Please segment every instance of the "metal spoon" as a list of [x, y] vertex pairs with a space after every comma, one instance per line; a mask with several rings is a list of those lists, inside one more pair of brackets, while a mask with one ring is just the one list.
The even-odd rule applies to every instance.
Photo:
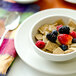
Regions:
[[5, 31], [2, 37], [1, 38], [0, 43], [0, 47], [2, 43], [6, 34], [9, 30], [13, 30], [18, 26], [20, 19], [20, 15], [16, 12], [12, 12], [14, 13], [8, 13], [7, 18], [5, 22]]

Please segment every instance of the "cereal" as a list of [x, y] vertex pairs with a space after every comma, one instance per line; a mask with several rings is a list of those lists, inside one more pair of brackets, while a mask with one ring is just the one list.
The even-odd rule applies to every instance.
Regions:
[[57, 23], [52, 24], [55, 26], [56, 26], [59, 24]]
[[76, 48], [76, 43], [75, 43], [70, 46]]
[[49, 31], [51, 31], [51, 32], [57, 28], [53, 25], [49, 25]]
[[37, 30], [39, 30], [41, 34], [45, 34], [45, 31], [50, 31], [47, 29], [50, 27], [46, 24], [42, 26]]
[[43, 39], [43, 35], [41, 34], [36, 34], [35, 37], [37, 40], [42, 40]]
[[71, 48], [71, 45], [68, 45], [68, 49]]
[[46, 51], [46, 49], [44, 48], [40, 50]]
[[49, 40], [45, 37], [47, 36], [43, 36], [43, 42], [47, 43], [48, 41]]
[[53, 51], [53, 54], [64, 54], [64, 51], [59, 47], [57, 48]]
[[73, 47], [69, 48], [71, 50], [76, 50], [76, 48], [71, 48]]
[[74, 27], [70, 27], [70, 32], [74, 31], [76, 29]]
[[48, 41], [45, 47], [45, 49], [50, 50], [48, 51], [54, 52], [52, 51], [58, 47], [58, 45], [49, 41]]
[[64, 25], [64, 23], [62, 19], [58, 19], [55, 23], [57, 23], [58, 25], [62, 25], [60, 24]]
[[56, 43], [59, 45], [61, 45], [58, 39], [57, 38]]
[[69, 49], [64, 52], [66, 55], [66, 53], [70, 53], [74, 51], [75, 50]]
[[71, 19], [70, 18], [68, 25], [71, 27], [76, 28], [76, 23]]
[[45, 35], [44, 33], [45, 37], [48, 33], [51, 33], [49, 31], [45, 31]]
[[47, 50], [44, 52], [51, 53], [53, 52]]

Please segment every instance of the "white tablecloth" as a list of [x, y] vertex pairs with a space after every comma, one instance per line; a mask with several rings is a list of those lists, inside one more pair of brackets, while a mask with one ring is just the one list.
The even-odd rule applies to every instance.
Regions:
[[[14, 62], [13, 66], [11, 68], [7, 76], [57, 76], [57, 75], [49, 75], [49, 74], [42, 73], [32, 68], [22, 61], [19, 57], [16, 58], [15, 62]], [[76, 74], [72, 74], [72, 75], [66, 75], [66, 76], [76, 76]], [[58, 75], [59, 76], [59, 75]], [[61, 75], [60, 75], [61, 76]], [[63, 76], [64, 76], [64, 75]]]

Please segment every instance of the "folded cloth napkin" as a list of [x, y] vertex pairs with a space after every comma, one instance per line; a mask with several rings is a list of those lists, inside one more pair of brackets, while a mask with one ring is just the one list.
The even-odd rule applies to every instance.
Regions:
[[[16, 31], [16, 29], [13, 31], [9, 31], [6, 35], [4, 40], [3, 41], [2, 45], [0, 47], [0, 76], [6, 76], [10, 67], [12, 64], [12, 63], [15, 59], [17, 55], [16, 52], [14, 44], [14, 35]], [[34, 4], [22, 5], [14, 2], [14, 3], [7, 2], [2, 0], [0, 0], [0, 8], [1, 6], [0, 11], [0, 38], [5, 30], [4, 21], [5, 21], [4, 17], [5, 17], [8, 11], [16, 11], [20, 12], [21, 16], [20, 24], [24, 19], [25, 19], [36, 12], [39, 11], [40, 7], [38, 5]]]

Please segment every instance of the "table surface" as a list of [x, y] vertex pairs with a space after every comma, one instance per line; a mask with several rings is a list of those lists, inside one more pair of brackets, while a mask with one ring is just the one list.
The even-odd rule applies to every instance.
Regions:
[[[59, 75], [49, 75], [50, 74], [43, 73], [38, 71], [32, 68], [22, 61], [18, 56], [16, 59], [12, 67], [11, 67], [11, 70], [9, 72], [7, 76], [59, 76]], [[76, 74], [72, 74], [72, 75], [65, 75], [65, 76], [76, 76]], [[61, 75], [60, 75], [61, 76]], [[64, 76], [64, 75], [63, 76]]]

